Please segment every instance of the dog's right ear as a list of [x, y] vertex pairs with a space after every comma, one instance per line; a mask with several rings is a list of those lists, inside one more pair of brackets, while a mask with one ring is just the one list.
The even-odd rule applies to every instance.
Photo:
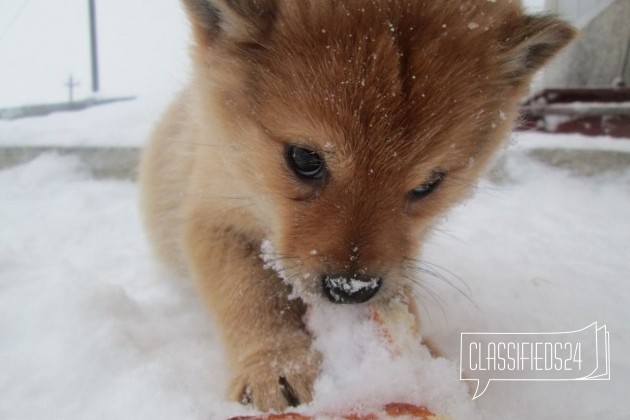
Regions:
[[193, 33], [196, 41], [202, 45], [208, 45], [219, 37], [224, 36], [234, 41], [248, 43], [255, 42], [269, 32], [273, 26], [277, 12], [277, 5], [276, 0], [183, 0], [188, 15], [193, 27]]
[[507, 39], [503, 42], [505, 50], [504, 57], [503, 70], [507, 79], [514, 85], [521, 85], [526, 82], [547, 62], [575, 38], [577, 32], [573, 26], [551, 15], [526, 15], [514, 23], [506, 24], [508, 31]]

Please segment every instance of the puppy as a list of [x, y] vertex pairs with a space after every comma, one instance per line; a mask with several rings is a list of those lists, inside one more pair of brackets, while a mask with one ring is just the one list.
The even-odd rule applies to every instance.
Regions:
[[[195, 38], [191, 50], [194, 67], [188, 87], [165, 114], [143, 156], [141, 168], [142, 205], [147, 231], [158, 255], [183, 275], [194, 277], [217, 320], [234, 373], [229, 396], [265, 411], [310, 402], [321, 356], [311, 348], [311, 339], [302, 322], [308, 303], [319, 300], [342, 304], [378, 303], [413, 288], [404, 269], [417, 254], [434, 221], [467, 194], [492, 155], [509, 132], [517, 115], [517, 102], [527, 89], [533, 73], [574, 37], [574, 28], [550, 16], [527, 16], [517, 0], [183, 0]], [[261, 244], [266, 243], [266, 264], [261, 257]]]

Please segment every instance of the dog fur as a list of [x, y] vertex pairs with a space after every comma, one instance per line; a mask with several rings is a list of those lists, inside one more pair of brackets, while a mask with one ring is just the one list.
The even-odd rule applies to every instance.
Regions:
[[[527, 16], [516, 0], [183, 0], [195, 38], [191, 50], [194, 66], [191, 82], [161, 120], [143, 156], [141, 168], [142, 206], [148, 234], [158, 255], [180, 273], [195, 278], [220, 327], [234, 373], [229, 396], [267, 411], [310, 401], [321, 357], [313, 349], [303, 319], [309, 299], [322, 298], [320, 277], [329, 273], [362, 274], [383, 278], [383, 288], [373, 300], [377, 303], [414, 286], [404, 275], [408, 259], [416, 257], [434, 220], [467, 195], [495, 150], [506, 137], [517, 117], [517, 105], [535, 71], [573, 38], [573, 28], [551, 16]], [[328, 176], [323, 182], [303, 182], [288, 168], [285, 156], [287, 143], [307, 146], [325, 159]], [[434, 192], [420, 200], [410, 200], [408, 192], [428, 182], [437, 171], [446, 175]], [[273, 261], [285, 265], [281, 273], [266, 269], [260, 255], [261, 243], [268, 239], [274, 248]], [[288, 299], [293, 287], [300, 298]]]

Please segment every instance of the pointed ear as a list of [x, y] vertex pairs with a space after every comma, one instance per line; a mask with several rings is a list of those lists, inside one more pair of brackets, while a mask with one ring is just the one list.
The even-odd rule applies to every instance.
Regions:
[[505, 41], [506, 51], [504, 57], [504, 67], [508, 80], [511, 84], [518, 85], [528, 82], [533, 75], [538, 70], [562, 49], [576, 36], [577, 32], [573, 26], [553, 16], [545, 15], [536, 15], [534, 16], [525, 16], [516, 26], [510, 28], [510, 35]]
[[237, 42], [253, 42], [262, 37], [272, 28], [277, 12], [276, 0], [183, 0], [188, 15], [193, 27], [193, 33], [197, 42], [203, 45], [207, 45], [219, 36], [225, 36]]

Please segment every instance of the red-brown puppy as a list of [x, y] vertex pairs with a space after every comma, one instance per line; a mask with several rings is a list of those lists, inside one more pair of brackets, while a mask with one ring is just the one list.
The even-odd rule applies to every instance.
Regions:
[[[413, 286], [404, 273], [408, 258], [415, 258], [434, 220], [466, 195], [493, 153], [510, 130], [517, 115], [517, 103], [535, 71], [571, 40], [575, 31], [568, 25], [550, 16], [527, 16], [517, 0], [184, 0], [194, 33], [192, 52], [194, 67], [191, 83], [165, 115], [143, 157], [141, 173], [144, 212], [147, 228], [158, 255], [182, 273], [195, 278], [220, 326], [234, 372], [231, 398], [251, 402], [261, 410], [278, 409], [309, 401], [320, 361], [302, 321], [307, 303], [319, 299], [348, 304], [382, 301]], [[260, 255], [262, 241], [268, 241], [267, 261], [277, 270], [266, 269]]]

